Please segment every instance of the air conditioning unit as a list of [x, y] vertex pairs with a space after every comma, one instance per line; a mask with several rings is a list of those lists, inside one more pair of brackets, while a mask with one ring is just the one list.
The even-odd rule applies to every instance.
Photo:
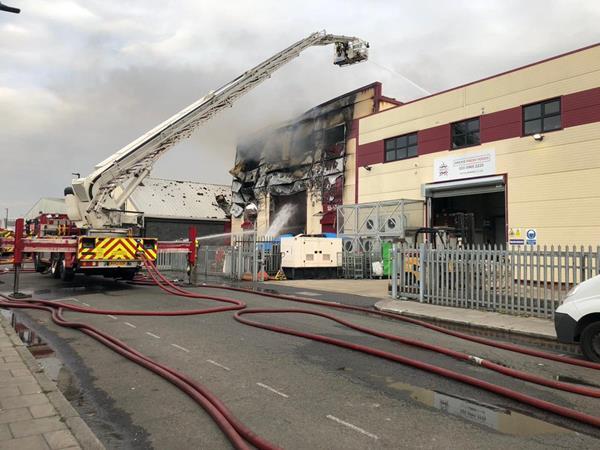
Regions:
[[405, 229], [408, 222], [407, 217], [401, 214], [396, 214], [383, 219], [383, 231], [387, 234], [392, 234], [403, 235]]

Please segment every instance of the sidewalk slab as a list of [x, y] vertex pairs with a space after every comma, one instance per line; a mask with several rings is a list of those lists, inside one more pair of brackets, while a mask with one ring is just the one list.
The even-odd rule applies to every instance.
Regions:
[[[0, 448], [25, 450], [42, 449], [56, 450], [70, 448], [77, 449], [104, 450], [104, 447], [51, 380], [45, 374], [36, 360], [15, 332], [6, 318], [0, 317]], [[74, 418], [77, 422], [71, 423]]]
[[553, 321], [546, 319], [511, 315], [500, 313], [434, 305], [412, 301], [407, 301], [387, 299], [376, 303], [375, 308], [382, 311], [396, 313], [416, 318], [435, 318], [439, 320], [448, 321], [467, 326], [474, 326], [524, 334], [547, 339], [556, 339]]

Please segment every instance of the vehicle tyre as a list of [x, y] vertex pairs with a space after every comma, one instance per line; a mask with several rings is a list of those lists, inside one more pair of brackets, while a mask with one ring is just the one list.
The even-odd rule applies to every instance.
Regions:
[[61, 268], [60, 273], [60, 277], [62, 281], [71, 281], [74, 279], [75, 273], [73, 268], [68, 268], [67, 269], [66, 264], [64, 259], [61, 259], [60, 264]]
[[590, 360], [596, 362], [600, 362], [600, 321], [597, 321], [590, 324], [588, 324], [581, 334], [580, 345], [581, 345], [581, 349], [585, 357]]
[[129, 270], [125, 271], [118, 277], [124, 280], [130, 281], [133, 280], [137, 272], [136, 270]]
[[57, 279], [61, 278], [62, 258], [58, 258], [60, 259], [52, 259], [51, 263], [50, 272], [52, 277], [56, 279]]
[[39, 273], [43, 273], [47, 268], [46, 265], [42, 264], [40, 260], [40, 256], [38, 254], [34, 254], [33, 256], [34, 268], [35, 272]]

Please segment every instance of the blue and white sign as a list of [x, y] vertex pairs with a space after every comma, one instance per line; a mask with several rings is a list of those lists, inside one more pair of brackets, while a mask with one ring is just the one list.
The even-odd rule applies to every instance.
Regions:
[[536, 245], [537, 243], [537, 233], [536, 229], [527, 229], [526, 234], [526, 244], [529, 245]]

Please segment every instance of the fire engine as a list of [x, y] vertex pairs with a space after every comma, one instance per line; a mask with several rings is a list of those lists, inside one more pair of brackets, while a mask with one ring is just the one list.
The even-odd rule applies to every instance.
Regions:
[[[64, 190], [67, 215], [40, 216], [32, 225], [35, 236], [24, 239], [23, 253], [33, 252], [36, 270], [45, 271], [49, 269], [54, 277], [70, 281], [76, 272], [126, 278], [132, 278], [141, 267], [144, 259], [155, 260], [158, 252], [166, 248], [155, 239], [140, 237], [143, 230], [143, 216], [139, 213], [125, 210], [127, 199], [150, 173], [154, 163], [179, 141], [188, 137], [201, 124], [207, 121], [220, 111], [231, 106], [237, 99], [268, 78], [278, 69], [298, 56], [304, 50], [310, 47], [333, 44], [335, 48], [334, 65], [345, 66], [363, 61], [368, 58], [368, 43], [356, 37], [332, 35], [322, 31], [314, 33], [290, 46], [190, 105], [96, 165], [93, 172], [87, 176], [74, 179], [71, 185]], [[195, 252], [195, 242], [189, 244], [181, 251]]]

